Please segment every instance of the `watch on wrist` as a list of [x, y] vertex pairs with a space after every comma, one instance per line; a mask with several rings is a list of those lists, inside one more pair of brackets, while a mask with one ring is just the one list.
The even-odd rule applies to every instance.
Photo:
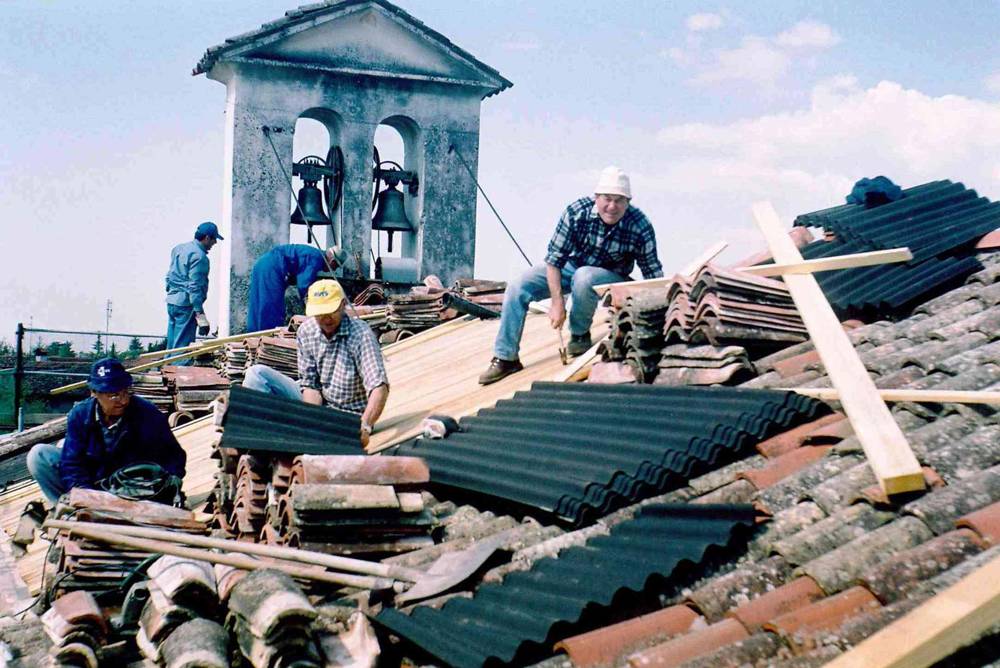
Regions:
[[373, 425], [363, 421], [361, 423], [361, 432], [370, 435], [373, 430]]

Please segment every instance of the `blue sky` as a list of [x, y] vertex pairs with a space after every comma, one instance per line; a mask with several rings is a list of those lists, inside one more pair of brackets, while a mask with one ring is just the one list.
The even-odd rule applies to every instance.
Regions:
[[[1000, 5], [995, 2], [772, 2], [727, 4], [660, 0], [507, 2], [479, 0], [401, 0], [397, 4], [504, 74], [515, 87], [483, 103], [479, 180], [530, 255], [538, 260], [563, 205], [588, 191], [602, 166], [617, 163], [633, 174], [634, 202], [654, 221], [665, 268], [673, 271], [719, 238], [730, 241], [732, 260], [763, 245], [749, 220], [749, 203], [772, 198], [783, 217], [839, 203], [857, 178], [884, 174], [905, 186], [942, 178], [957, 179], [993, 198], [1000, 197]], [[273, 0], [138, 2], [0, 1], [0, 116], [5, 130], [0, 153], [0, 242], [5, 251], [0, 271], [0, 338], [11, 339], [17, 321], [53, 328], [103, 328], [105, 300], [115, 302], [112, 330], [156, 333], [165, 328], [162, 280], [171, 246], [188, 238], [197, 222], [221, 216], [224, 86], [189, 72], [207, 48], [277, 17], [297, 5]], [[483, 202], [479, 202], [477, 275], [502, 279], [521, 269], [521, 261]], [[210, 290], [210, 310], [217, 304], [218, 290]]]

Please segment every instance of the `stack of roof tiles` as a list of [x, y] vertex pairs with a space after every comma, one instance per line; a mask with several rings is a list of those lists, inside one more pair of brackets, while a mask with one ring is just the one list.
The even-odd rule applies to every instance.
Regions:
[[705, 505], [647, 505], [634, 518], [614, 526], [608, 535], [595, 536], [583, 545], [564, 550], [557, 559], [541, 559], [528, 570], [508, 574], [501, 584], [482, 584], [471, 598], [453, 598], [440, 607], [418, 606], [407, 614], [391, 608], [383, 611], [374, 620], [449, 666], [477, 666], [491, 663], [525, 665], [545, 655], [552, 643], [566, 636], [586, 615], [593, 621], [614, 602], [621, 606], [647, 592], [684, 578], [690, 565], [699, 568], [705, 559], [732, 553], [743, 544], [747, 530], [755, 520], [752, 506]]
[[165, 641], [177, 628], [194, 619], [216, 617], [218, 610], [218, 597], [215, 574], [212, 565], [202, 561], [163, 555], [148, 568], [147, 599], [139, 618], [136, 642], [143, 655], [152, 662], [158, 663], [163, 660]]
[[661, 385], [714, 385], [740, 382], [754, 376], [754, 366], [750, 360], [745, 347], [732, 345], [728, 346], [670, 344], [663, 348], [658, 371], [654, 383]]
[[806, 330], [784, 283], [777, 280], [726, 269], [709, 264], [699, 271], [693, 281], [677, 276], [667, 288], [668, 310], [664, 327], [664, 334], [667, 342], [709, 343], [715, 345], [734, 342], [746, 346], [770, 342], [785, 343], [803, 341], [806, 337]]
[[275, 491], [277, 495], [276, 514], [272, 519], [273, 531], [266, 532], [272, 542], [314, 551], [336, 554], [368, 555], [406, 552], [434, 544], [429, 534], [437, 522], [426, 506], [419, 490], [430, 480], [427, 467], [420, 459], [408, 457], [373, 458], [362, 455], [304, 455], [294, 459], [287, 482], [280, 486], [275, 481]]
[[841, 316], [858, 315], [866, 318], [906, 313], [915, 305], [957, 285], [966, 277], [982, 268], [974, 254], [974, 243], [986, 234], [1000, 227], [1000, 206], [961, 184], [945, 180], [932, 182], [904, 190], [902, 199], [871, 208], [858, 204], [849, 204], [801, 215], [795, 221], [795, 226], [820, 227], [835, 238], [813, 243], [802, 249], [803, 256], [808, 259], [906, 246], [912, 251], [914, 258], [906, 264], [891, 264], [821, 273], [816, 276], [827, 298]]
[[167, 385], [163, 374], [158, 372], [133, 373], [133, 393], [151, 402], [162, 412], [169, 413], [174, 409], [174, 398], [170, 389]]
[[407, 294], [401, 295], [394, 295], [389, 298], [388, 323], [391, 328], [400, 330], [417, 331], [431, 327], [453, 318], [459, 315], [454, 310], [448, 309], [444, 303], [443, 297], [446, 292], [442, 289], [435, 289], [422, 286]]
[[608, 341], [604, 346], [604, 357], [609, 361], [624, 360], [643, 382], [650, 382], [656, 376], [664, 340], [664, 322], [668, 304], [666, 293], [663, 289], [636, 291], [625, 297], [620, 307], [610, 315], [610, 333]]
[[163, 376], [174, 395], [174, 406], [176, 410], [195, 413], [208, 412], [211, 402], [217, 398], [221, 392], [229, 389], [229, 383], [215, 367], [179, 366], [169, 365], [163, 368]]
[[[59, 549], [60, 559], [49, 583], [55, 595], [76, 590], [101, 591], [118, 587], [124, 579], [132, 575], [149, 554], [141, 551], [110, 546], [60, 531], [55, 542]], [[208, 526], [197, 520], [191, 511], [151, 502], [126, 500], [102, 491], [74, 488], [55, 511], [57, 517], [70, 516], [76, 520], [120, 524], [132, 524], [158, 527], [193, 533], [204, 533]]]
[[495, 312], [500, 313], [506, 288], [506, 283], [502, 281], [494, 281], [478, 279], [457, 279], [454, 285], [454, 290], [464, 299], [489, 309]]
[[[360, 415], [325, 407], [321, 407], [250, 390], [238, 386], [231, 389], [221, 421], [223, 432], [212, 455], [221, 462], [209, 507], [214, 516], [214, 525], [226, 535], [247, 540], [259, 540], [265, 530], [268, 511], [269, 485], [279, 494], [286, 492], [290, 483], [293, 458], [299, 454], [353, 454], [359, 451]], [[273, 530], [269, 534], [274, 541]]]
[[[226, 343], [216, 357], [216, 364], [225, 378], [233, 385], [241, 383], [244, 377], [246, 369], [255, 364], [264, 364], [293, 379], [298, 379], [297, 354], [297, 346], [294, 331], [282, 332], [275, 336], [265, 337], [253, 337], [237, 342]], [[296, 327], [301, 318], [293, 318], [292, 325]]]
[[420, 439], [398, 447], [395, 454], [424, 457], [431, 469], [431, 482], [443, 487], [481, 494], [500, 502], [532, 507], [574, 523], [586, 523], [607, 512], [684, 484], [689, 478], [741, 456], [761, 438], [827, 410], [825, 405], [789, 392], [763, 392], [726, 388], [678, 388], [642, 385], [610, 385], [535, 383], [530, 390], [460, 421], [463, 430], [439, 441]]

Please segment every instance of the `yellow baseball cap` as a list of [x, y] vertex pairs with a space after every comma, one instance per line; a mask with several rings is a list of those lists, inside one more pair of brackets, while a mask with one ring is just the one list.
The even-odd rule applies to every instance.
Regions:
[[341, 286], [337, 281], [330, 279], [325, 279], [314, 282], [309, 288], [306, 305], [306, 315], [311, 316], [330, 314], [336, 312], [340, 307], [345, 295]]

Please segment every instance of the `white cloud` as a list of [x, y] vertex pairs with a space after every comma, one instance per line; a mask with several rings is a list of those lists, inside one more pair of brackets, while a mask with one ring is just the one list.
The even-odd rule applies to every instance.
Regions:
[[989, 92], [1000, 94], [1000, 72], [997, 72], [984, 78], [984, 85]]
[[789, 29], [778, 34], [774, 41], [779, 46], [794, 49], [806, 48], [823, 49], [831, 47], [840, 42], [840, 38], [829, 25], [811, 20], [805, 20], [797, 23]]
[[696, 83], [709, 84], [735, 80], [742, 80], [762, 84], [771, 84], [785, 75], [791, 64], [791, 60], [787, 54], [771, 45], [768, 40], [759, 37], [751, 36], [745, 38], [739, 47], [732, 49], [723, 49], [716, 52], [714, 62], [707, 66], [693, 78]]
[[712, 13], [698, 13], [692, 15], [687, 18], [685, 23], [688, 30], [695, 32], [713, 30], [720, 28], [723, 24], [723, 18], [720, 14]]

